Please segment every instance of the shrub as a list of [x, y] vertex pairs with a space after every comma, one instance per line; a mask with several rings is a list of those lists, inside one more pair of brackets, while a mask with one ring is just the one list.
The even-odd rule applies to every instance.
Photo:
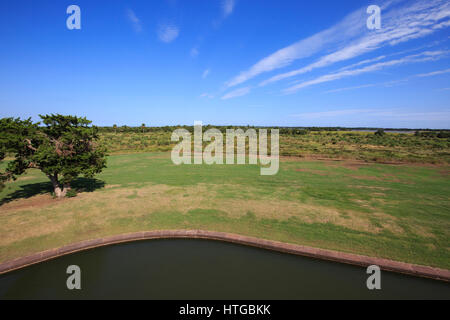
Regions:
[[72, 189], [71, 189], [67, 191], [66, 196], [66, 197], [70, 198], [72, 197], [76, 197], [77, 195], [77, 194], [76, 190]]

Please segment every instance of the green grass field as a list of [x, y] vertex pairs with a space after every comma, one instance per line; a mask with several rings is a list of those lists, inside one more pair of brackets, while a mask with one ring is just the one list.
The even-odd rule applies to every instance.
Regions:
[[[280, 134], [280, 155], [300, 157], [310, 157], [352, 159], [356, 159], [374, 162], [433, 163], [450, 164], [450, 138], [439, 138], [431, 136], [417, 136], [411, 133], [387, 133], [383, 136], [377, 136], [373, 132], [339, 131], [318, 131], [300, 135]], [[101, 132], [100, 137], [100, 143], [106, 146], [110, 153], [161, 152], [171, 151], [176, 142], [171, 141], [171, 131], [166, 131], [159, 128], [151, 128], [155, 131], [141, 132]]]
[[80, 190], [76, 197], [57, 200], [50, 196], [50, 183], [42, 173], [32, 170], [7, 186], [0, 194], [0, 262], [78, 241], [127, 232], [162, 229], [201, 229], [229, 232], [294, 243], [361, 254], [450, 269], [450, 185], [448, 165], [402, 165], [372, 164], [355, 161], [310, 161], [288, 158], [281, 159], [279, 174], [272, 176], [261, 176], [259, 167], [250, 165], [188, 165], [176, 166], [172, 164], [169, 153], [138, 153], [109, 156], [107, 169], [93, 180], [79, 178], [73, 186]]

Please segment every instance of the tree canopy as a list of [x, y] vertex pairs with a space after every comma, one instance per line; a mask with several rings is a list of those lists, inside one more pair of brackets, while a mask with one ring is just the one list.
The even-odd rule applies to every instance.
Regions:
[[0, 149], [4, 157], [5, 152], [14, 152], [14, 160], [9, 163], [5, 172], [2, 176], [3, 181], [21, 174], [30, 168], [38, 168], [51, 180], [56, 197], [64, 197], [69, 189], [71, 182], [80, 175], [90, 178], [99, 173], [106, 167], [106, 150], [97, 144], [98, 130], [96, 126], [90, 126], [91, 122], [85, 118], [57, 114], [41, 115], [43, 126], [39, 126], [40, 123], [32, 123], [30, 119], [26, 120], [7, 118], [0, 121], [2, 137], [0, 141]]
[[[26, 151], [26, 146], [31, 137], [35, 135], [38, 125], [32, 123], [31, 118], [22, 121], [20, 118], [2, 118], [0, 121], [0, 162], [4, 159], [7, 153], [15, 153], [17, 149]], [[5, 172], [0, 172], [0, 191], [4, 186], [4, 182], [12, 178], [16, 179], [12, 171], [7, 169]], [[22, 152], [23, 157], [27, 156], [27, 152]]]

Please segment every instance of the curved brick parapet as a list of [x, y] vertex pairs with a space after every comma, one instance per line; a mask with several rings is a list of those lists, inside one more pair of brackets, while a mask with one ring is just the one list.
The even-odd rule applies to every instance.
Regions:
[[334, 251], [262, 239], [234, 234], [219, 232], [199, 230], [163, 230], [159, 231], [152, 231], [131, 233], [84, 241], [54, 249], [48, 250], [25, 257], [17, 259], [0, 264], [0, 274], [18, 269], [44, 261], [72, 253], [97, 247], [126, 242], [154, 239], [187, 238], [192, 239], [205, 239], [228, 242], [251, 246], [293, 254], [343, 263], [366, 267], [370, 265], [377, 265], [383, 270], [446, 281], [450, 281], [450, 270], [436, 268], [400, 262], [384, 259]]

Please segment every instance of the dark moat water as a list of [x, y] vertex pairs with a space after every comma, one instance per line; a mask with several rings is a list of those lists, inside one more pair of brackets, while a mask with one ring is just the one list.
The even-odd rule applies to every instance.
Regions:
[[[18, 298], [23, 299], [169, 299], [450, 299], [450, 287], [448, 283], [385, 272], [381, 273], [381, 290], [371, 291], [366, 288], [367, 273], [364, 268], [313, 259], [233, 244], [204, 240], [180, 240], [154, 240], [133, 242], [98, 248], [61, 257], [6, 274], [0, 276], [0, 299]], [[66, 281], [69, 276], [66, 272], [68, 265], [78, 265], [81, 270], [81, 290], [67, 290]]]

